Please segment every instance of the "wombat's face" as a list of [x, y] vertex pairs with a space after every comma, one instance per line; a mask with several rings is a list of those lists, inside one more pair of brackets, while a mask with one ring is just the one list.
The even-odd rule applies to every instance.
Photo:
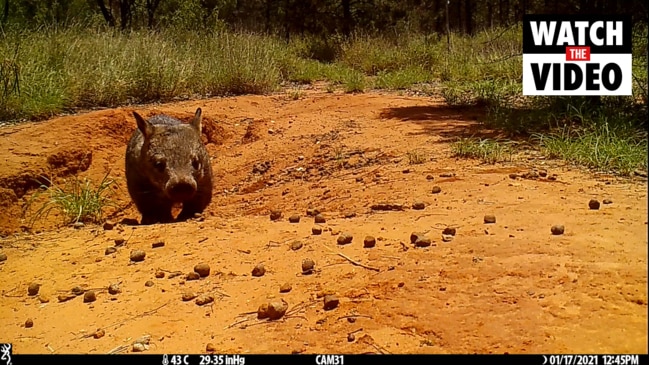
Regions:
[[[145, 121], [143, 136], [144, 140], [142, 147], [142, 167], [150, 182], [166, 195], [169, 199], [175, 202], [181, 202], [191, 199], [198, 189], [198, 182], [203, 180], [204, 175], [209, 167], [203, 164], [209, 164], [209, 157], [205, 148], [200, 139], [200, 124], [151, 124], [150, 121]], [[199, 111], [196, 116], [200, 118]]]

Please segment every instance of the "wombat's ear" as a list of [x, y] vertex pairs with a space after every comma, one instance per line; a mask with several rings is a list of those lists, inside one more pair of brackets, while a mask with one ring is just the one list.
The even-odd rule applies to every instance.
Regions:
[[201, 108], [197, 108], [195, 115], [192, 121], [191, 120], [191, 124], [200, 134], [202, 130], [202, 112]]
[[133, 111], [133, 114], [136, 120], [137, 125], [139, 129], [142, 133], [145, 138], [146, 139], [150, 137], [153, 133], [154, 128], [152, 124], [137, 113], [137, 112]]

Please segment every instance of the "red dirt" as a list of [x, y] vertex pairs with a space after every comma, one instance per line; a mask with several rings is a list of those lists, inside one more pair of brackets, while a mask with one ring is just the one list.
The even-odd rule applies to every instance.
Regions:
[[[39, 184], [33, 181], [43, 175], [54, 178], [55, 183], [75, 174], [98, 183], [106, 173], [117, 181], [118, 210], [109, 219], [139, 218], [126, 192], [122, 162], [127, 140], [135, 125], [130, 108], [97, 111], [0, 129], [0, 229], [6, 238], [0, 239], [2, 291], [0, 298], [1, 341], [14, 343], [14, 353], [106, 353], [145, 335], [151, 335], [150, 353], [204, 353], [209, 342], [221, 353], [365, 353], [647, 353], [647, 183], [591, 174], [528, 153], [509, 164], [489, 165], [451, 158], [449, 141], [456, 136], [484, 133], [476, 123], [479, 113], [449, 108], [437, 99], [374, 93], [350, 95], [313, 91], [296, 101], [284, 96], [244, 96], [137, 108], [145, 117], [161, 111], [189, 121], [197, 106], [203, 109], [205, 133], [215, 172], [215, 195], [203, 221], [147, 226], [117, 225], [112, 231], [88, 223], [82, 228], [58, 227], [62, 217], [54, 214], [36, 224], [33, 232], [25, 232], [21, 209]], [[287, 301], [290, 315], [272, 322], [258, 320], [255, 314], [240, 316], [273, 299]], [[61, 303], [56, 298], [76, 286], [97, 291], [97, 301], [84, 304], [83, 295]], [[311, 235], [314, 219], [304, 214], [309, 207], [320, 209], [327, 220], [322, 235]], [[556, 175], [556, 179], [511, 179], [508, 174], [527, 172], [534, 167]], [[212, 266], [209, 277], [189, 282], [183, 277], [202, 261]], [[215, 303], [202, 306], [180, 298], [185, 291], [214, 295]], [[426, 231], [434, 245], [419, 249], [409, 243], [412, 231]], [[372, 211], [370, 206], [384, 201], [405, 204], [402, 211]], [[325, 312], [321, 295], [334, 292], [340, 299], [339, 307]], [[304, 258], [314, 259], [316, 271], [309, 276], [300, 274]], [[342, 246], [335, 243], [338, 231], [353, 234], [353, 243]], [[452, 242], [443, 242], [441, 232], [447, 225], [458, 229]], [[146, 251], [145, 261], [131, 263], [128, 256], [134, 248]], [[408, 152], [418, 149], [425, 163], [409, 165]], [[596, 210], [588, 209], [589, 199], [613, 199]], [[257, 263], [265, 263], [266, 274], [260, 278], [250, 275]], [[253, 165], [270, 161], [270, 169], [263, 174], [253, 173]], [[39, 295], [29, 296], [27, 288], [32, 281], [42, 284]], [[376, 247], [363, 249], [363, 240], [368, 234], [377, 238]], [[119, 236], [127, 241], [113, 253], [104, 255]], [[566, 234], [552, 236], [550, 226], [563, 223]], [[270, 209], [283, 210], [282, 220], [270, 221]], [[119, 282], [122, 292], [112, 296], [105, 288]], [[483, 223], [485, 213], [497, 216], [496, 224]], [[415, 200], [427, 203], [424, 210], [410, 209]], [[288, 247], [297, 239], [305, 245], [295, 252]], [[88, 336], [101, 327], [106, 335], [98, 339]], [[293, 285], [289, 293], [278, 292], [284, 282]], [[291, 214], [301, 214], [300, 223], [288, 223]], [[356, 266], [337, 253], [377, 270]], [[347, 334], [356, 330], [356, 340], [348, 343]], [[435, 184], [442, 188], [439, 194], [430, 193]], [[165, 278], [155, 278], [158, 270], [165, 271]], [[32, 328], [25, 328], [26, 319], [33, 319]], [[184, 275], [169, 279], [174, 270]], [[164, 247], [151, 248], [161, 240]], [[344, 317], [358, 315], [353, 322]]]

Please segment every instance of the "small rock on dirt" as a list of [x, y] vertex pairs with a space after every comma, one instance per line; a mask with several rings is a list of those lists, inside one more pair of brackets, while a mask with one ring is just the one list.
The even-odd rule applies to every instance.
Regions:
[[154, 282], [150, 280], [149, 280], [145, 282], [145, 286], [147, 287], [151, 287], [154, 286]]
[[115, 246], [118, 247], [124, 245], [124, 244], [126, 240], [123, 238], [119, 237], [114, 239]]
[[273, 301], [269, 303], [268, 302], [268, 307], [267, 311], [268, 317], [271, 320], [275, 320], [279, 319], [284, 316], [288, 308], [288, 303], [283, 300], [281, 301]]
[[134, 262], [140, 262], [144, 260], [146, 255], [146, 254], [144, 251], [140, 250], [132, 250], [130, 254], [130, 260]]
[[420, 232], [412, 232], [410, 236], [410, 240], [411, 244], [414, 244], [419, 237], [424, 237], [425, 235], [424, 233]]
[[33, 296], [37, 295], [40, 289], [41, 284], [37, 283], [31, 283], [28, 287], [28, 294], [29, 296]]
[[349, 219], [356, 217], [356, 212], [345, 212], [344, 214], [344, 218]]
[[439, 194], [441, 191], [441, 187], [437, 186], [434, 186], [432, 189], [432, 194]]
[[314, 218], [314, 223], [318, 224], [322, 224], [326, 223], [326, 221], [325, 217], [321, 214], [316, 214]]
[[611, 204], [614, 202], [610, 199], [605, 199], [603, 200], [603, 204], [609, 205], [607, 204]]
[[109, 247], [105, 249], [105, 255], [110, 255], [116, 252], [118, 250], [114, 247]]
[[323, 230], [322, 227], [317, 226], [313, 226], [315, 227], [312, 227], [312, 234], [315, 235], [321, 235]]
[[366, 236], [364, 239], [364, 240], [363, 244], [365, 248], [371, 248], [375, 246], [376, 245], [376, 241], [375, 237], [371, 236]]
[[76, 222], [72, 224], [73, 228], [78, 229], [80, 229], [84, 227], [84, 223], [82, 222]]
[[380, 203], [372, 205], [371, 208], [372, 210], [383, 211], [400, 211], [404, 210], [404, 209], [402, 204], [394, 203], [387, 203], [383, 202], [385, 203]]
[[431, 246], [432, 242], [430, 238], [423, 236], [419, 236], [414, 243], [415, 246], [418, 247], [427, 247]]
[[40, 297], [38, 298], [41, 303], [49, 303], [50, 301], [50, 300], [49, 296], [45, 295], [46, 294], [42, 294], [38, 296]]
[[121, 290], [118, 284], [110, 284], [108, 288], [108, 293], [112, 295], [115, 295], [121, 293]]
[[434, 176], [430, 174], [426, 176], [426, 179], [429, 180], [434, 180]]
[[208, 264], [204, 263], [200, 263], [196, 265], [195, 264], [194, 271], [197, 272], [200, 276], [201, 277], [205, 277], [209, 276], [210, 272], [210, 267]]
[[84, 303], [90, 303], [96, 301], [96, 295], [94, 291], [93, 290], [89, 290], [84, 293], [84, 297], [83, 299]]
[[347, 338], [348, 342], [352, 342], [355, 341], [355, 335], [353, 333], [349, 333], [351, 334], [348, 334]]
[[456, 228], [450, 227], [446, 227], [442, 232], [443, 235], [447, 235], [454, 236], [456, 235]]
[[324, 310], [331, 310], [336, 308], [339, 304], [339, 300], [337, 296], [335, 295], [325, 295], [324, 298], [324, 307], [323, 305]]
[[263, 263], [260, 263], [254, 267], [252, 271], [252, 275], [256, 277], [260, 277], [264, 275], [266, 271], [265, 267]]
[[306, 215], [315, 217], [316, 215], [320, 214], [320, 211], [318, 209], [312, 208], [308, 208], [306, 211]]
[[216, 346], [212, 343], [208, 343], [206, 346], [206, 352], [216, 352], [217, 350]]
[[26, 320], [24, 325], [26, 329], [27, 328], [32, 328], [34, 324], [33, 320], [30, 318]]
[[137, 342], [132, 345], [132, 351], [135, 352], [142, 352], [146, 351], [146, 345], [142, 343]]
[[292, 285], [289, 283], [285, 283], [281, 285], [279, 291], [281, 293], [287, 293], [291, 291], [292, 289]]
[[185, 276], [185, 279], [189, 281], [193, 280], [197, 280], [200, 279], [200, 274], [194, 271], [190, 272]]
[[157, 271], [155, 274], [155, 277], [159, 279], [164, 278], [165, 276], [165, 272], [161, 271]]
[[93, 338], [98, 339], [99, 339], [105, 336], [105, 330], [100, 328], [93, 333]]
[[197, 298], [196, 297], [195, 303], [200, 306], [211, 303], [214, 301], [214, 297], [211, 295], [204, 294], [206, 295], [202, 295]]
[[164, 241], [160, 241], [152, 243], [152, 248], [157, 248], [162, 247], [166, 244], [165, 243]]
[[103, 227], [104, 230], [112, 230], [115, 226], [115, 222], [111, 221], [112, 220], [108, 220], [104, 222]]
[[589, 208], [592, 210], [598, 210], [600, 207], [600, 203], [599, 201], [595, 199], [591, 199], [588, 204]]
[[315, 263], [312, 259], [308, 258], [302, 261], [302, 273], [305, 275], [311, 274], [313, 271], [315, 264]]
[[62, 294], [57, 297], [57, 298], [59, 302], [65, 302], [70, 300], [77, 297], [73, 294]]
[[451, 242], [453, 240], [454, 236], [450, 235], [442, 234], [442, 241], [445, 242]]
[[7, 255], [4, 253], [0, 253], [0, 262], [3, 262], [7, 260]]
[[189, 291], [185, 291], [182, 295], [182, 301], [190, 301], [197, 297], [197, 296], [198, 295], [193, 292]]
[[514, 173], [510, 173], [509, 176], [509, 178], [514, 180], [518, 178], [519, 176], [518, 174]]
[[553, 225], [551, 228], [551, 233], [554, 235], [561, 235], [564, 233], [565, 229], [566, 228], [562, 225]]
[[493, 215], [485, 215], [484, 218], [484, 223], [487, 224], [491, 224], [496, 223], [496, 217]]
[[303, 247], [303, 243], [300, 241], [293, 241], [290, 246], [291, 250], [296, 251], [302, 248]]
[[337, 239], [338, 246], [339, 245], [343, 245], [351, 243], [353, 239], [353, 237], [351, 234], [347, 233], [341, 233]]
[[288, 219], [290, 223], [299, 223], [300, 221], [300, 216], [298, 215], [291, 215]]
[[278, 210], [272, 210], [270, 213], [270, 219], [271, 221], [275, 221], [280, 219], [282, 215], [282, 212]]
[[417, 210], [423, 210], [425, 207], [425, 203], [421, 201], [417, 201], [413, 203], [412, 208], [412, 209]]
[[260, 319], [264, 319], [268, 318], [268, 309], [269, 305], [268, 303], [264, 303], [259, 306], [257, 313], [257, 318]]
[[85, 289], [84, 289], [79, 286], [76, 286], [71, 289], [72, 294], [73, 294], [77, 296], [81, 295], [85, 293]]

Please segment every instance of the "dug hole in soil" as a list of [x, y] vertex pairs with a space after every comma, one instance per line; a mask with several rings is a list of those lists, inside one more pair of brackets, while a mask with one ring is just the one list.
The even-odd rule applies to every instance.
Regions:
[[[387, 93], [343, 94], [312, 90], [295, 101], [284, 95], [234, 97], [99, 111], [0, 128], [0, 212], [1, 248], [0, 342], [12, 342], [14, 353], [203, 353], [209, 351], [229, 353], [647, 353], [647, 183], [577, 170], [530, 152], [510, 163], [491, 165], [451, 157], [450, 143], [460, 136], [491, 136], [479, 126], [480, 112], [447, 107], [440, 99]], [[123, 162], [127, 139], [136, 126], [131, 111], [136, 110], [146, 117], [162, 112], [189, 121], [198, 106], [203, 110], [204, 135], [215, 172], [213, 201], [203, 216], [184, 223], [147, 226], [122, 224], [123, 218], [140, 219], [126, 192]], [[22, 218], [24, 204], [33, 194], [42, 175], [58, 181], [77, 175], [97, 183], [107, 174], [116, 181], [114, 192], [119, 209], [108, 210], [106, 219], [116, 224], [60, 227], [61, 217], [54, 212], [26, 231], [29, 214]], [[589, 206], [590, 199], [603, 202], [596, 210]]]

